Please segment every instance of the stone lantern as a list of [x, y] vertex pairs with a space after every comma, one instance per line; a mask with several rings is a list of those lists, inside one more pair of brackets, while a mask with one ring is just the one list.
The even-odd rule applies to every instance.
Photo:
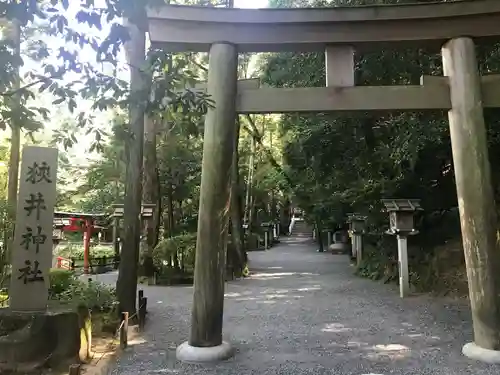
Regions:
[[356, 213], [348, 214], [349, 231], [352, 236], [352, 256], [356, 258], [358, 266], [362, 259], [362, 250], [363, 248], [362, 237], [365, 232], [366, 222], [367, 217]]
[[386, 233], [397, 236], [398, 246], [398, 267], [399, 275], [400, 297], [406, 297], [409, 293], [409, 278], [408, 265], [407, 242], [407, 236], [418, 234], [418, 232], [414, 227], [414, 216], [417, 211], [421, 211], [420, 200], [414, 199], [385, 199], [381, 201], [385, 207], [385, 211], [389, 213], [389, 229]]
[[[119, 233], [120, 221], [123, 217], [124, 213], [124, 204], [113, 204], [112, 206], [114, 210], [112, 215], [113, 219], [113, 241], [115, 252], [115, 257], [118, 257], [120, 252], [120, 246]], [[148, 220], [151, 220], [154, 214], [155, 204], [141, 204], [141, 223]], [[114, 267], [118, 266], [117, 261]]]
[[261, 226], [264, 230], [264, 246], [265, 250], [269, 249], [271, 246], [271, 240], [273, 237], [273, 223], [269, 222], [265, 222], [267, 223], [262, 223]]

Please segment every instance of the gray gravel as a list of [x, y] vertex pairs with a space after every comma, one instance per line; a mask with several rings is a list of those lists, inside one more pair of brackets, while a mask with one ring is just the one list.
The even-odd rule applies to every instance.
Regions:
[[185, 365], [175, 360], [175, 347], [188, 338], [192, 287], [148, 287], [145, 292], [148, 298], [149, 318], [143, 342], [131, 346], [119, 359], [112, 374], [201, 374], [206, 375], [287, 374], [354, 374], [358, 375], [419, 374], [472, 374], [476, 375], [497, 374], [500, 367], [490, 366], [469, 360], [461, 355], [461, 346], [472, 339], [469, 308], [464, 302], [420, 296], [400, 300], [397, 287], [356, 278], [346, 256], [318, 253], [310, 242], [299, 239], [291, 239], [268, 251], [250, 253], [252, 278], [227, 283], [226, 291], [224, 335], [238, 351], [233, 359], [214, 365]]

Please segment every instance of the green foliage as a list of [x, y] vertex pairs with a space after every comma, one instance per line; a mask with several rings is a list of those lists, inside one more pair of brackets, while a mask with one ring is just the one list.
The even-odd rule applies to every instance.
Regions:
[[[387, 214], [381, 212], [380, 199], [385, 198], [419, 198], [425, 211], [416, 221], [421, 234], [412, 239], [414, 250], [409, 259], [410, 272], [416, 283], [432, 284], [425, 275], [425, 266], [435, 258], [434, 248], [460, 235], [458, 219], [453, 218], [457, 206], [448, 123], [446, 113], [408, 113], [393, 112], [380, 114], [367, 113], [349, 114], [286, 114], [281, 117], [279, 127], [283, 141], [283, 169], [290, 180], [293, 198], [311, 220], [321, 223], [324, 227], [333, 229], [343, 223], [347, 212], [358, 212], [368, 215], [369, 233], [383, 233], [388, 224]], [[442, 75], [441, 55], [434, 50], [416, 49], [384, 49], [379, 51], [356, 53], [355, 78], [357, 85], [396, 85], [419, 84], [420, 75]], [[323, 87], [325, 80], [325, 62], [323, 53], [281, 53], [264, 55], [261, 63], [262, 79], [264, 83], [274, 87]], [[394, 248], [396, 241], [392, 238], [374, 244], [372, 250], [368, 252], [357, 274], [375, 279], [394, 280], [397, 270]], [[271, 5], [278, 7], [313, 6], [325, 7], [405, 3], [400, 0], [327, 0], [273, 0]], [[500, 157], [500, 110], [485, 110], [487, 126], [491, 165], [496, 165]], [[485, 44], [477, 47], [481, 73], [498, 73], [500, 69], [500, 57], [498, 44]], [[493, 180], [497, 203], [500, 196], [500, 173], [493, 168]]]
[[114, 288], [98, 282], [84, 282], [75, 278], [58, 272], [51, 276], [51, 282], [54, 276], [54, 284], [50, 287], [54, 292], [51, 296], [51, 300], [56, 300], [62, 303], [66, 303], [80, 306], [84, 306], [96, 312], [108, 312], [113, 310], [117, 304], [116, 299], [116, 294]]
[[85, 282], [79, 281], [70, 285], [69, 289], [58, 295], [58, 299], [61, 301], [73, 302], [77, 301], [79, 305], [83, 305], [94, 311], [100, 311], [102, 312], [111, 311], [115, 308], [117, 303], [115, 289], [112, 287], [96, 282]]
[[[42, 126], [40, 119], [49, 120], [50, 111], [46, 108], [29, 105], [29, 101], [35, 98], [38, 93], [49, 93], [53, 98], [53, 106], [65, 104], [70, 112], [74, 114], [79, 128], [86, 128], [86, 132], [94, 134], [94, 141], [89, 151], [102, 151], [106, 132], [94, 124], [94, 112], [117, 108], [127, 109], [131, 104], [143, 106], [151, 113], [163, 113], [168, 108], [173, 108], [187, 115], [197, 111], [204, 114], [209, 103], [205, 94], [191, 91], [181, 93], [177, 89], [192, 83], [195, 78], [186, 65], [185, 59], [174, 59], [172, 64], [167, 64], [168, 55], [153, 49], [148, 52], [143, 72], [152, 78], [151, 95], [147, 92], [131, 93], [128, 82], [120, 77], [125, 67], [120, 64], [119, 51], [130, 38], [127, 28], [122, 25], [123, 17], [135, 24], [143, 27], [146, 6], [155, 6], [163, 4], [163, 0], [136, 1], [126, 0], [106, 0], [100, 5], [88, 0], [72, 1], [70, 8], [68, 0], [52, 0], [48, 2], [6, 0], [0, 4], [0, 19], [6, 20], [3, 26], [7, 38], [0, 43], [1, 82], [0, 87], [0, 126], [21, 127], [32, 131]], [[31, 70], [23, 77], [21, 87], [17, 88], [17, 75], [24, 58], [33, 59], [39, 63], [42, 72]], [[56, 132], [55, 137], [65, 148], [73, 145], [77, 139], [74, 132]], [[27, 40], [21, 39], [21, 55], [16, 54], [20, 43], [15, 36], [15, 23], [19, 25]], [[81, 111], [76, 103], [81, 100], [90, 100], [91, 111]], [[94, 59], [87, 60], [82, 57], [94, 53]], [[44, 41], [55, 41], [54, 48]], [[102, 64], [111, 69], [97, 69]], [[66, 79], [70, 74], [72, 79]]]
[[246, 250], [255, 250], [259, 248], [260, 244], [260, 238], [259, 234], [253, 233], [245, 233], [245, 242]]
[[76, 281], [75, 277], [74, 272], [68, 270], [58, 269], [51, 269], [49, 275], [50, 279], [50, 283], [49, 294], [52, 296], [56, 296], [68, 290]]
[[[84, 258], [84, 248], [83, 244], [77, 244], [72, 243], [65, 245], [59, 245], [57, 249], [57, 255], [70, 259], [74, 258], [75, 259], [80, 260]], [[106, 257], [110, 258], [114, 256], [114, 247], [107, 245], [95, 245], [90, 248], [90, 254], [91, 258], [97, 258]]]
[[84, 282], [78, 279], [72, 271], [57, 269], [50, 270], [50, 287], [49, 291], [50, 299], [52, 300], [79, 306], [84, 306], [96, 312], [108, 312], [113, 310], [116, 304], [116, 297], [114, 288], [97, 282]]
[[365, 246], [364, 249], [363, 259], [360, 265], [356, 269], [355, 273], [360, 276], [368, 278], [372, 280], [378, 281], [380, 280], [386, 283], [394, 282], [398, 280], [398, 268], [397, 257], [386, 253], [381, 247], [381, 243], [378, 243], [374, 246]]
[[7, 261], [7, 252], [6, 245], [8, 241], [9, 235], [13, 230], [12, 212], [13, 210], [8, 204], [5, 196], [0, 198], [0, 288], [4, 285], [8, 278], [7, 271], [5, 266]]
[[174, 237], [162, 239], [158, 244], [154, 250], [153, 255], [154, 264], [157, 269], [162, 270], [169, 267], [173, 268], [172, 259], [177, 256], [181, 270], [190, 271], [194, 270], [196, 246], [196, 234], [183, 234]]

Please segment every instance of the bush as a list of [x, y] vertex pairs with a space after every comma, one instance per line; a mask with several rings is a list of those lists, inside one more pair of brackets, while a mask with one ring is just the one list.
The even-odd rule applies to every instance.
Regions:
[[177, 257], [179, 264], [181, 270], [190, 271], [194, 270], [196, 243], [196, 233], [191, 233], [189, 234], [184, 234], [161, 240], [155, 248], [153, 252], [153, 259], [155, 268], [161, 271], [168, 267], [173, 268], [172, 258]]
[[96, 312], [108, 312], [113, 310], [117, 303], [115, 288], [96, 282], [84, 282], [76, 279], [67, 290], [57, 295], [57, 300], [64, 302], [75, 302], [80, 306], [84, 306]]
[[361, 263], [356, 270], [357, 275], [374, 280], [381, 280], [386, 283], [398, 281], [397, 245], [394, 237], [379, 235], [367, 235], [362, 239], [364, 240], [363, 251], [363, 257]]
[[[69, 259], [73, 258], [79, 260], [84, 259], [84, 248], [83, 244], [67, 243], [69, 244], [62, 244], [57, 248], [56, 253], [57, 256], [61, 256]], [[90, 247], [90, 254], [91, 258], [100, 258], [105, 256], [109, 258], [114, 257], [115, 253], [113, 247], [108, 245], [95, 245]]]
[[57, 269], [50, 270], [50, 287], [49, 292], [51, 300], [56, 300], [65, 303], [74, 303], [80, 306], [84, 306], [94, 311], [103, 312], [107, 312], [112, 311], [116, 303], [116, 294], [114, 288], [98, 282], [84, 282], [76, 278], [72, 271]]
[[62, 293], [68, 290], [76, 281], [76, 279], [73, 272], [68, 270], [60, 269], [51, 269], [49, 276], [50, 281], [49, 294], [51, 296], [57, 295]]
[[256, 250], [259, 248], [259, 235], [254, 233], [248, 234], [247, 232], [245, 235], [245, 250], [249, 251]]

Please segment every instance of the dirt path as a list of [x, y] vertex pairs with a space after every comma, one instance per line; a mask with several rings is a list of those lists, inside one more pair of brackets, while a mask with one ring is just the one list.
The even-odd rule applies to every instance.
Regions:
[[472, 374], [477, 375], [498, 374], [498, 368], [468, 360], [461, 355], [461, 345], [471, 340], [471, 326], [468, 306], [451, 301], [438, 300], [423, 296], [400, 300], [396, 287], [354, 277], [346, 256], [317, 253], [313, 245], [301, 239], [291, 239], [268, 251], [250, 253], [252, 278], [227, 283], [226, 291], [224, 335], [237, 349], [235, 357], [217, 365], [200, 366], [181, 364], [175, 360], [175, 347], [187, 339], [189, 328], [192, 287], [146, 287], [150, 315], [143, 341], [122, 355], [112, 373], [127, 375], [164, 374], [259, 375], [268, 374], [354, 374], [358, 375], [419, 374], [448, 375]]

